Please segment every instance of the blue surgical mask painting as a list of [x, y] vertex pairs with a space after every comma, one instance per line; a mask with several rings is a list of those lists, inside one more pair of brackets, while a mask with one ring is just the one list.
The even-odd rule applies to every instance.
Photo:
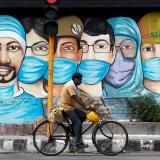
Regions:
[[[28, 123], [32, 124], [39, 116], [43, 116], [43, 108], [41, 99], [36, 98], [29, 94], [24, 91], [23, 88], [19, 87], [17, 80], [18, 73], [17, 73], [21, 63], [26, 49], [25, 32], [23, 27], [21, 23], [15, 18], [11, 16], [4, 15], [0, 15], [0, 33], [1, 43], [6, 40], [8, 41], [7, 46], [10, 42], [12, 43], [16, 41], [21, 47], [19, 47], [20, 49], [16, 52], [13, 46], [10, 47], [13, 48], [12, 54], [15, 54], [11, 56], [10, 55], [11, 53], [7, 50], [5, 45], [1, 45], [1, 51], [0, 56], [4, 56], [0, 58], [0, 118], [0, 123], [3, 124], [28, 124]], [[10, 63], [5, 59], [7, 56], [8, 60], [10, 57]], [[18, 63], [15, 62], [15, 58], [17, 60], [18, 58]], [[34, 64], [36, 62], [30, 61]], [[5, 48], [5, 52], [3, 52], [4, 50]], [[9, 55], [4, 55], [7, 54]], [[28, 65], [30, 64], [29, 62]], [[34, 71], [33, 69], [32, 72]]]
[[131, 59], [123, 57], [123, 55], [120, 51], [116, 53], [116, 56], [114, 62], [110, 67], [109, 71], [105, 78], [105, 82], [115, 88], [119, 88], [124, 85], [124, 84], [130, 80], [133, 75], [134, 71], [135, 64], [135, 60], [133, 59]]
[[19, 81], [23, 82], [24, 83], [32, 84], [37, 82], [38, 81], [42, 78], [48, 67], [48, 62], [37, 58], [32, 56], [27, 56], [24, 58], [24, 62], [23, 60], [22, 65], [19, 72], [18, 77]]
[[13, 97], [14, 93], [14, 84], [7, 86], [0, 86], [0, 97], [4, 97], [5, 98], [9, 97]]
[[104, 61], [98, 60], [82, 60], [79, 66], [78, 67], [78, 72], [82, 74], [82, 81], [83, 83], [93, 85], [91, 84], [96, 84], [102, 81], [105, 76], [107, 73], [109, 69], [110, 65], [110, 64]]
[[126, 17], [115, 17], [107, 20], [107, 21], [113, 28], [115, 36], [115, 41], [117, 39], [116, 38], [127, 39], [133, 39], [136, 44], [136, 51], [135, 55], [137, 55], [133, 58], [125, 58], [122, 52], [123, 51], [117, 51], [115, 59], [109, 70], [108, 74], [107, 74], [102, 82], [103, 82], [103, 90], [104, 96], [109, 97], [130, 97], [137, 96], [137, 89], [141, 90], [142, 89], [143, 91], [143, 84], [142, 86], [143, 79], [143, 75], [141, 61], [140, 53], [141, 43], [141, 35], [138, 27], [136, 23], [133, 19]]
[[149, 59], [142, 62], [143, 72], [145, 78], [156, 81], [160, 81], [160, 58], [152, 58], [154, 59]]
[[[76, 72], [77, 68], [77, 63], [74, 61], [68, 59], [62, 58], [54, 58], [54, 70], [53, 68], [54, 74], [54, 82], [52, 83], [57, 84], [63, 84], [71, 80], [72, 79], [72, 75]], [[48, 79], [48, 71], [47, 69], [44, 75], [44, 77], [47, 81]]]

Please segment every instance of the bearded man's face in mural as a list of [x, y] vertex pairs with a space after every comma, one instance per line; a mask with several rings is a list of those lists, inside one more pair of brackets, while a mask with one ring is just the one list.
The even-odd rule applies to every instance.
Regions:
[[0, 38], [0, 83], [4, 83], [3, 84], [10, 82], [15, 79], [19, 70], [24, 56], [21, 45], [15, 39], [11, 38], [4, 37], [6, 38]]
[[135, 63], [136, 52], [137, 48], [135, 40], [132, 39], [127, 37], [122, 38], [118, 37], [116, 37], [115, 44], [116, 52], [116, 56], [114, 62], [111, 66], [109, 72], [106, 77], [106, 82], [110, 85], [115, 88], [119, 88], [122, 86], [131, 79], [132, 76], [134, 71]]

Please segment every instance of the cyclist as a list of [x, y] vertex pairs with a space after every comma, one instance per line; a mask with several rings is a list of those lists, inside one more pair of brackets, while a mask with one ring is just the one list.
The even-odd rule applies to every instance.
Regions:
[[72, 75], [72, 80], [71, 80], [64, 85], [61, 95], [60, 102], [60, 108], [63, 109], [67, 116], [71, 119], [72, 123], [72, 126], [75, 138], [75, 142], [77, 150], [78, 151], [83, 148], [87, 148], [88, 146], [88, 145], [83, 143], [82, 138], [82, 123], [85, 121], [86, 117], [86, 113], [81, 110], [86, 108], [85, 107], [84, 103], [80, 100], [79, 95], [79, 90], [78, 85], [80, 85], [82, 80], [82, 76], [80, 73], [76, 73]]

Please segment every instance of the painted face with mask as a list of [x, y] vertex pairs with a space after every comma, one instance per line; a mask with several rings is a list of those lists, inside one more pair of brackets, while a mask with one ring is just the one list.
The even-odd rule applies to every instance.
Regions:
[[[67, 82], [72, 79], [72, 75], [76, 72], [78, 63], [80, 63], [82, 53], [81, 50], [78, 50], [77, 40], [75, 38], [71, 38], [63, 37], [58, 39], [57, 49], [55, 54], [54, 63], [54, 84], [63, 84]], [[45, 79], [48, 80], [48, 71], [47, 71], [44, 76]]]
[[137, 48], [136, 42], [135, 40], [130, 38], [126, 36], [127, 37], [120, 37], [116, 36], [115, 47], [116, 45], [116, 56], [114, 62], [110, 67], [109, 71], [106, 77], [105, 76], [105, 81], [113, 87], [115, 88], [119, 88], [124, 85], [124, 84], [130, 80], [133, 75], [134, 71], [135, 64], [135, 60]]
[[0, 16], [0, 96], [3, 97], [13, 97], [14, 95], [14, 89], [16, 93], [17, 91], [18, 93], [18, 88], [16, 83], [17, 79], [17, 75], [19, 71], [24, 55], [25, 51], [25, 33], [23, 28], [19, 21], [13, 17], [4, 15]]
[[144, 81], [143, 79], [144, 86], [147, 90], [160, 94], [160, 33], [160, 29], [159, 25], [160, 19], [160, 12], [153, 12], [148, 14], [147, 14], [143, 17], [142, 17], [138, 23], [142, 36], [142, 40], [141, 55], [143, 71]]
[[102, 81], [109, 69], [110, 65], [113, 61], [114, 58], [113, 49], [111, 45], [110, 40], [109, 34], [104, 35], [92, 36], [89, 35], [85, 33], [83, 33], [81, 40], [81, 46], [83, 53], [82, 59], [81, 63], [78, 68], [78, 72], [82, 74], [83, 75], [82, 80], [83, 83], [86, 84], [96, 84]]
[[41, 80], [48, 67], [48, 56], [49, 48], [47, 40], [35, 33], [33, 29], [27, 34], [26, 38], [27, 42], [26, 53], [26, 55], [22, 64], [19, 74], [19, 79], [21, 82], [26, 83], [32, 84], [37, 82], [37, 81]]
[[115, 36], [115, 42], [116, 54], [115, 59], [113, 63], [110, 67], [108, 74], [106, 76], [103, 81], [104, 92], [105, 92], [107, 96], [116, 97], [122, 96], [125, 97], [134, 96], [137, 94], [136, 91], [138, 87], [142, 85], [142, 69], [140, 61], [140, 46], [141, 38], [139, 29], [136, 23], [133, 19], [125, 17], [116, 17], [106, 20], [110, 23], [114, 30]]

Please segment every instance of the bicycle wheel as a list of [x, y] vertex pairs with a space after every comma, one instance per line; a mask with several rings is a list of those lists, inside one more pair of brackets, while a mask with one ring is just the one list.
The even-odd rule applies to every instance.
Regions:
[[97, 125], [94, 130], [92, 136], [92, 140], [95, 146], [99, 152], [105, 155], [109, 156], [113, 156], [118, 154], [122, 152], [125, 148], [128, 142], [128, 134], [126, 129], [123, 125], [118, 122], [114, 121], [103, 121]]
[[46, 120], [37, 126], [33, 133], [33, 142], [35, 147], [38, 151], [44, 155], [51, 156], [53, 156], [59, 154], [64, 151], [68, 143], [69, 138], [68, 133], [66, 130], [65, 126], [62, 124], [56, 124], [50, 123], [50, 122]]

